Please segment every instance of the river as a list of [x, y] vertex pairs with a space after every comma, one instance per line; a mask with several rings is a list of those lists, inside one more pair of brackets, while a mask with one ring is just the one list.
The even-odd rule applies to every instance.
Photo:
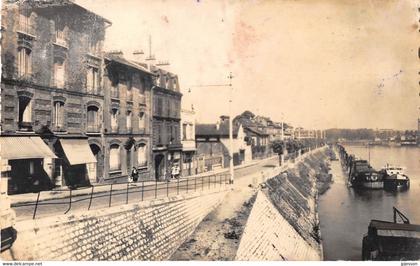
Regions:
[[[387, 220], [392, 221], [393, 217], [393, 205], [397, 208], [409, 218], [411, 223], [420, 224], [420, 148], [412, 147], [390, 147], [374, 146], [370, 148], [370, 163], [374, 168], [379, 170], [387, 163], [406, 167], [405, 172], [410, 178], [410, 190], [401, 192], [388, 192], [381, 190], [366, 190], [362, 191], [356, 190], [347, 186], [347, 175], [342, 171], [341, 164], [337, 161], [332, 161], [331, 167], [331, 171], [333, 175], [333, 182], [329, 190], [319, 197], [319, 209], [320, 227], [323, 241], [324, 255], [324, 260], [361, 260], [362, 237], [367, 233], [368, 225], [371, 219]], [[360, 146], [345, 146], [347, 152], [368, 160], [369, 156], [369, 151], [366, 147]]]

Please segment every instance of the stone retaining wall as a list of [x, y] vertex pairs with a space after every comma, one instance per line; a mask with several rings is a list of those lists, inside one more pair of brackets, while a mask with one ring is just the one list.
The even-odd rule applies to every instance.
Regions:
[[318, 192], [316, 184], [319, 174], [327, 171], [327, 150], [323, 148], [304, 155], [295, 164], [274, 175], [265, 182], [267, 188], [258, 192], [258, 196], [248, 219], [236, 256], [236, 260], [322, 260], [322, 245], [320, 236], [316, 202]]
[[1, 254], [3, 259], [24, 260], [167, 260], [179, 245], [183, 243], [205, 216], [220, 204], [227, 191], [213, 191], [213, 193], [184, 195], [161, 200], [157, 200], [93, 211], [76, 213], [72, 215], [66, 215], [19, 222], [14, 226], [18, 233], [16, 241], [10, 250]]
[[277, 210], [267, 197], [266, 192], [259, 191], [246, 225], [236, 256], [235, 260], [250, 260], [254, 261], [259, 260], [321, 260], [319, 252], [305, 241], [299, 234]]

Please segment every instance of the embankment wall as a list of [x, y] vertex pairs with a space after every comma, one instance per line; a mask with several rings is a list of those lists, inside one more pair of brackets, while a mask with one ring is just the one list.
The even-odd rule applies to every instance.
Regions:
[[235, 260], [322, 260], [322, 246], [319, 229], [319, 224], [316, 200], [318, 192], [317, 179], [328, 171], [328, 148], [322, 148], [305, 156], [293, 165], [266, 181], [266, 188], [259, 192], [245, 227], [236, 256]]
[[179, 245], [183, 243], [205, 216], [222, 202], [227, 191], [212, 191], [214, 192], [199, 195], [199, 193], [173, 197], [167, 199], [147, 201], [136, 204], [112, 207], [112, 208], [39, 219], [19, 222], [14, 226], [18, 233], [16, 241], [8, 251], [2, 253], [3, 259], [24, 260], [167, 260]]

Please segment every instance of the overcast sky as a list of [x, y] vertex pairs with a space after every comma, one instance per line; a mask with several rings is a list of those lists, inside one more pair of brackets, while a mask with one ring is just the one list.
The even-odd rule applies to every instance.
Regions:
[[170, 70], [178, 74], [182, 88], [184, 106], [188, 106], [193, 102], [199, 122], [215, 122], [221, 114], [228, 114], [228, 102], [230, 89], [226, 87], [192, 87], [198, 85], [227, 84], [229, 72], [233, 72], [233, 111], [235, 115], [247, 110], [279, 120], [284, 119], [296, 126], [311, 128], [327, 128], [336, 127], [359, 128], [363, 127], [378, 128], [416, 129], [420, 109], [418, 81], [420, 81], [417, 52], [419, 41], [416, 1], [368, 1], [318, 0], [252, 1], [209, 1], [111, 0], [77, 0], [80, 4], [112, 21], [112, 26], [107, 28], [106, 50], [122, 50], [128, 58], [134, 50], [142, 49], [148, 53], [148, 36], [152, 35], [152, 53], [160, 60], [167, 60], [171, 63]]

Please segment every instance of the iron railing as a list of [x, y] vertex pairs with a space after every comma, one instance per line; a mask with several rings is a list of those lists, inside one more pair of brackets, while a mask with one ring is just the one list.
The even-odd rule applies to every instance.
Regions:
[[[38, 192], [36, 202], [30, 202], [13, 204], [18, 220], [20, 216], [28, 216], [30, 209], [33, 207], [31, 214], [34, 220], [40, 212], [42, 217], [47, 216], [56, 215], [61, 213], [66, 214], [73, 210], [91, 210], [96, 204], [96, 209], [104, 208], [131, 203], [139, 202], [150, 199], [160, 199], [183, 194], [188, 194], [200, 191], [215, 189], [225, 189], [229, 183], [229, 174], [225, 173], [220, 174], [173, 179], [170, 181], [158, 181], [152, 182], [148, 181], [113, 183], [73, 189], [54, 190], [53, 193], [64, 193], [66, 196], [53, 199], [40, 200], [42, 193], [51, 193], [51, 191], [42, 191]], [[58, 207], [64, 205], [65, 210]], [[48, 209], [43, 207], [48, 205]]]

